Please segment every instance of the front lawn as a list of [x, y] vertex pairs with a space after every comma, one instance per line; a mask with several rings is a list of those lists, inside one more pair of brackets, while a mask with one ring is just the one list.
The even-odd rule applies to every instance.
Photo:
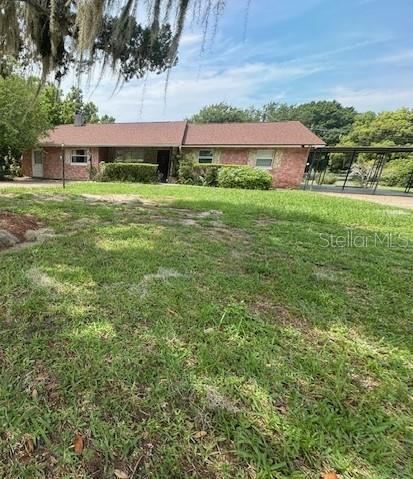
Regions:
[[0, 251], [0, 477], [5, 478], [241, 478], [319, 478], [331, 470], [343, 478], [391, 479], [413, 477], [412, 321], [413, 313], [412, 260], [413, 212], [306, 192], [228, 190], [179, 186], [92, 184], [71, 184], [63, 195], [61, 189], [18, 189], [0, 191], [0, 211], [28, 215], [48, 230], [37, 242]]

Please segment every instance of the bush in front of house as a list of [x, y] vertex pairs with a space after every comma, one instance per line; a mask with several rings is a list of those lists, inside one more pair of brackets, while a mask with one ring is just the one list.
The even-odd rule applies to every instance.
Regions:
[[221, 169], [227, 167], [239, 168], [239, 165], [216, 164], [217, 163], [205, 164], [195, 162], [193, 158], [187, 156], [180, 160], [178, 171], [178, 183], [201, 186], [209, 186], [213, 187], [218, 186], [218, 174]]
[[218, 177], [218, 187], [230, 188], [253, 189], [268, 190], [272, 184], [272, 177], [267, 171], [260, 169], [253, 168], [249, 166], [240, 166], [236, 167], [224, 167], [219, 170]]
[[405, 187], [407, 184], [409, 179], [413, 173], [413, 157], [407, 157], [409, 158], [392, 160], [385, 166], [380, 182], [380, 184], [387, 186], [394, 186]]
[[130, 182], [151, 183], [155, 183], [159, 181], [159, 175], [157, 170], [158, 166], [156, 164], [142, 163], [106, 163], [101, 175], [101, 181], [123, 181]]

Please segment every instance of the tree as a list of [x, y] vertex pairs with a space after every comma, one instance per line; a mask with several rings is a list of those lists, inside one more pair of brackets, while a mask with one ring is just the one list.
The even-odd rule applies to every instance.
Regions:
[[98, 108], [93, 102], [85, 102], [83, 98], [83, 94], [81, 89], [76, 87], [72, 87], [62, 102], [61, 107], [61, 124], [70, 124], [74, 122], [74, 117], [76, 113], [81, 113], [83, 116], [84, 123], [99, 123]]
[[322, 138], [330, 145], [334, 145], [338, 143], [341, 137], [349, 132], [356, 116], [357, 112], [353, 107], [343, 107], [339, 102], [335, 101], [317, 101], [296, 105], [278, 104], [273, 102], [269, 103], [262, 108], [262, 117], [263, 121], [275, 121], [296, 120], [300, 121]]
[[231, 106], [224, 102], [203, 107], [197, 114], [195, 114], [188, 120], [193, 123], [215, 123], [238, 122], [242, 122], [255, 121], [259, 120], [259, 115], [251, 109], [244, 109]]
[[[54, 0], [0, 0], [0, 59], [11, 57], [24, 59], [30, 62], [40, 61], [43, 71], [43, 79], [52, 72], [58, 81], [75, 65], [79, 74], [85, 72], [90, 73], [97, 61], [103, 68], [107, 67], [118, 74], [121, 81], [127, 81], [134, 77], [142, 78], [148, 71], [160, 73], [176, 65], [178, 48], [187, 15], [191, 5], [194, 19], [203, 25], [204, 30], [215, 24], [210, 17], [218, 18], [225, 6], [225, 0], [153, 0], [142, 3], [138, 0]], [[140, 18], [147, 18], [146, 24], [137, 23], [138, 13]], [[147, 15], [141, 13], [145, 7]]]
[[47, 109], [38, 96], [39, 82], [35, 79], [24, 80], [16, 75], [11, 75], [5, 78], [0, 77], [0, 178], [4, 172], [5, 160], [10, 158], [15, 159], [20, 158], [22, 152], [34, 146], [40, 136], [46, 132], [50, 126]]
[[99, 123], [104, 124], [113, 123], [115, 122], [115, 118], [112, 116], [110, 116], [106, 114], [104, 115], [102, 115], [99, 120]]
[[72, 87], [65, 97], [61, 89], [52, 84], [47, 84], [42, 90], [40, 94], [41, 101], [47, 111], [50, 123], [53, 127], [62, 124], [72, 124], [76, 113], [82, 113], [85, 123], [113, 123], [116, 118], [106, 115], [99, 117], [97, 105], [92, 102], [85, 102], [83, 96], [82, 90], [76, 87]]
[[341, 144], [346, 145], [378, 146], [385, 145], [389, 146], [394, 145], [400, 146], [413, 144], [413, 109], [404, 108], [393, 111], [383, 112], [378, 114], [371, 112], [360, 114], [356, 116], [354, 123], [349, 133], [342, 138]]

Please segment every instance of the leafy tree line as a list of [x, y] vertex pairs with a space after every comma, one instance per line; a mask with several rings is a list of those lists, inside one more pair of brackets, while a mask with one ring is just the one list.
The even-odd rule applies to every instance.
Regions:
[[255, 107], [241, 108], [222, 103], [206, 106], [189, 118], [190, 122], [199, 123], [252, 122], [297, 120], [301, 122], [326, 141], [330, 145], [360, 145], [364, 146], [395, 145], [401, 146], [413, 143], [413, 109], [404, 108], [393, 111], [378, 113], [371, 112], [359, 113], [352, 107], [345, 107], [336, 101], [315, 101], [307, 103], [294, 105], [271, 102], [260, 108]]

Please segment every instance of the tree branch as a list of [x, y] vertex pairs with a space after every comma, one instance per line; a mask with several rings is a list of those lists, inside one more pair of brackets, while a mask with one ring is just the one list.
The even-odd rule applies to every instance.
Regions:
[[47, 8], [42, 5], [36, 0], [19, 0], [22, 2], [26, 3], [38, 11], [46, 15], [49, 15], [49, 12]]

